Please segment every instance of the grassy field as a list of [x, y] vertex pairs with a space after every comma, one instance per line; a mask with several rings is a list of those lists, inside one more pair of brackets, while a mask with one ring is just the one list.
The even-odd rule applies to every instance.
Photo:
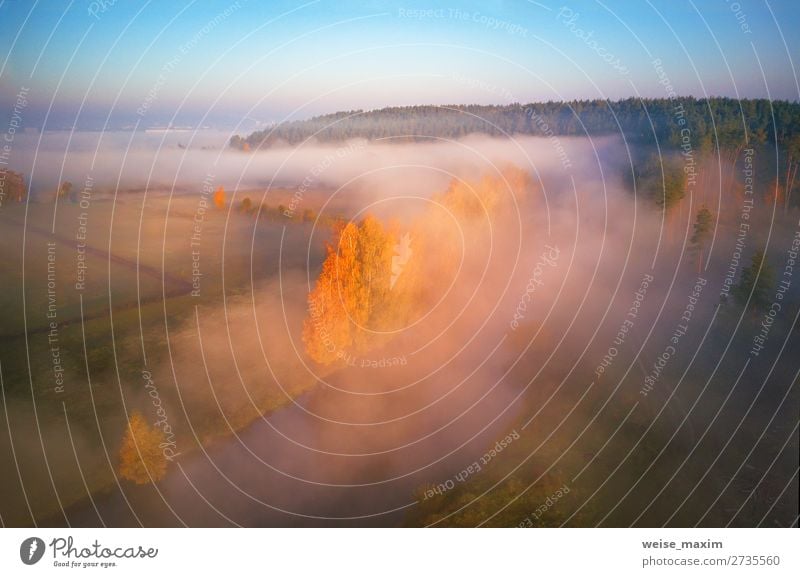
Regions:
[[[0, 342], [3, 406], [0, 425], [13, 433], [13, 444], [0, 443], [0, 461], [18, 465], [0, 478], [0, 489], [6, 496], [1, 513], [4, 524], [30, 525], [114, 483], [118, 448], [126, 426], [126, 414], [138, 409], [151, 422], [157, 421], [155, 398], [164, 407], [177, 453], [186, 453], [242, 427], [306, 391], [316, 383], [290, 351], [301, 342], [295, 332], [305, 307], [304, 274], [286, 272], [305, 265], [311, 224], [263, 219], [257, 222], [254, 214], [208, 208], [200, 213], [198, 197], [127, 195], [123, 200], [93, 199], [89, 207], [60, 200], [54, 221], [53, 203], [19, 205], [3, 207], [0, 224], [3, 245]], [[282, 236], [286, 245], [305, 249], [282, 255], [284, 293], [269, 285], [277, 282], [279, 248]], [[310, 252], [312, 259], [319, 259], [320, 242], [314, 241]], [[83, 287], [77, 287], [80, 262], [85, 263]], [[203, 274], [193, 285], [193, 266]]]

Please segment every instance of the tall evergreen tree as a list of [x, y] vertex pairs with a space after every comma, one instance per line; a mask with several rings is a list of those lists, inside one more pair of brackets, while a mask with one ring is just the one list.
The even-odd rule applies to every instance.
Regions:
[[702, 272], [703, 250], [708, 237], [712, 229], [713, 216], [706, 206], [702, 206], [698, 211], [694, 225], [694, 231], [690, 239], [690, 246], [693, 251], [697, 253], [697, 265], [698, 273]]
[[739, 283], [733, 288], [732, 293], [737, 302], [743, 306], [750, 300], [751, 307], [758, 309], [764, 308], [768, 303], [769, 293], [774, 281], [774, 272], [766, 260], [764, 250], [758, 249], [751, 258], [751, 265], [743, 269]]

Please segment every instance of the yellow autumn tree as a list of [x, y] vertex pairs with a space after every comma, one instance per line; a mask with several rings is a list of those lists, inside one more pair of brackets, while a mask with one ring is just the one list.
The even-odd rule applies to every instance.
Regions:
[[141, 414], [137, 412], [133, 412], [130, 417], [127, 430], [123, 439], [119, 454], [119, 475], [137, 484], [145, 484], [151, 481], [157, 481], [164, 477], [167, 467], [167, 461], [161, 446], [165, 441], [164, 432], [156, 427], [149, 426]]
[[360, 226], [356, 245], [357, 251], [358, 267], [360, 273], [356, 290], [358, 295], [353, 312], [354, 320], [357, 324], [355, 335], [355, 350], [363, 352], [377, 345], [382, 340], [380, 331], [384, 328], [384, 321], [393, 304], [390, 296], [391, 262], [395, 240], [384, 228], [380, 221], [370, 215], [365, 218]]
[[225, 203], [226, 199], [224, 187], [223, 186], [219, 186], [214, 195], [213, 200], [214, 204], [218, 209], [222, 209], [225, 207]]
[[356, 351], [363, 352], [376, 345], [386, 317], [386, 309], [391, 306], [389, 295], [392, 272], [392, 257], [395, 243], [394, 238], [375, 217], [369, 215], [359, 225], [352, 222], [337, 226], [332, 241], [326, 245], [326, 257], [316, 284], [308, 298], [309, 312], [303, 327], [303, 339], [309, 356], [319, 363], [329, 364]]
[[497, 173], [486, 174], [475, 182], [453, 179], [445, 193], [438, 197], [438, 201], [454, 214], [458, 220], [473, 219], [489, 222], [494, 221], [499, 212], [513, 207], [515, 201], [519, 202], [525, 198], [531, 185], [531, 179], [527, 172], [514, 166], [505, 166]]
[[485, 176], [475, 182], [453, 181], [444, 193], [435, 197], [435, 208], [425, 212], [405, 233], [395, 222], [386, 227], [374, 216], [368, 215], [358, 224], [352, 222], [336, 226], [331, 242], [326, 245], [326, 257], [316, 284], [308, 297], [309, 313], [303, 325], [303, 340], [310, 357], [320, 364], [330, 364], [355, 354], [368, 351], [385, 343], [392, 333], [409, 325], [409, 320], [419, 315], [452, 280], [457, 273], [464, 250], [485, 238], [489, 224], [496, 225], [501, 218], [514, 212], [514, 202], [522, 201], [530, 187], [530, 178], [526, 172], [509, 166], [497, 174]]
[[340, 256], [343, 251], [345, 260], [354, 246], [350, 239], [355, 233], [353, 224], [349, 223], [345, 226], [337, 225], [334, 235], [334, 240], [326, 244], [326, 258], [314, 289], [308, 296], [309, 313], [304, 323], [303, 338], [309, 356], [319, 363], [326, 364], [334, 362], [337, 358], [337, 354], [348, 350], [352, 343], [351, 329], [344, 300], [343, 289], [350, 275], [338, 273], [343, 267], [340, 263]]

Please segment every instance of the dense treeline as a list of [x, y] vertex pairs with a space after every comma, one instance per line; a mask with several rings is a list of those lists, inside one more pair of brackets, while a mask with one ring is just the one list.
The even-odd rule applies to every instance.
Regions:
[[246, 137], [234, 136], [231, 140], [232, 147], [246, 150], [281, 145], [296, 145], [312, 138], [321, 142], [333, 142], [356, 138], [372, 140], [383, 138], [403, 138], [419, 140], [431, 137], [454, 139], [474, 133], [492, 135], [594, 136], [623, 133], [630, 140], [678, 147], [689, 142], [699, 153], [718, 147], [722, 149], [736, 149], [746, 142], [757, 144], [778, 142], [784, 148], [800, 137], [800, 103], [760, 99], [738, 100], [730, 98], [697, 99], [690, 96], [674, 99], [626, 99], [613, 102], [598, 100], [500, 105], [420, 106], [384, 108], [372, 111], [360, 110], [323, 115], [306, 120], [285, 122]]

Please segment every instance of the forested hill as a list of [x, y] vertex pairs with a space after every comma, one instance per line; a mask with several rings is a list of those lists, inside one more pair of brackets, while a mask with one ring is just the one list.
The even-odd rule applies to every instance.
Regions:
[[230, 146], [244, 150], [285, 145], [296, 145], [310, 139], [322, 142], [336, 142], [354, 138], [376, 139], [385, 138], [400, 138], [419, 140], [431, 137], [455, 139], [474, 133], [494, 136], [511, 135], [567, 136], [622, 134], [629, 139], [639, 142], [653, 142], [657, 139], [662, 146], [679, 146], [689, 140], [699, 151], [710, 150], [718, 144], [722, 149], [737, 148], [747, 140], [757, 143], [773, 143], [777, 137], [778, 144], [785, 147], [800, 136], [800, 103], [759, 99], [739, 100], [728, 98], [695, 99], [691, 96], [672, 99], [627, 99], [614, 102], [596, 100], [500, 105], [418, 106], [383, 108], [378, 110], [339, 112], [305, 120], [286, 122], [245, 137], [233, 136]]

